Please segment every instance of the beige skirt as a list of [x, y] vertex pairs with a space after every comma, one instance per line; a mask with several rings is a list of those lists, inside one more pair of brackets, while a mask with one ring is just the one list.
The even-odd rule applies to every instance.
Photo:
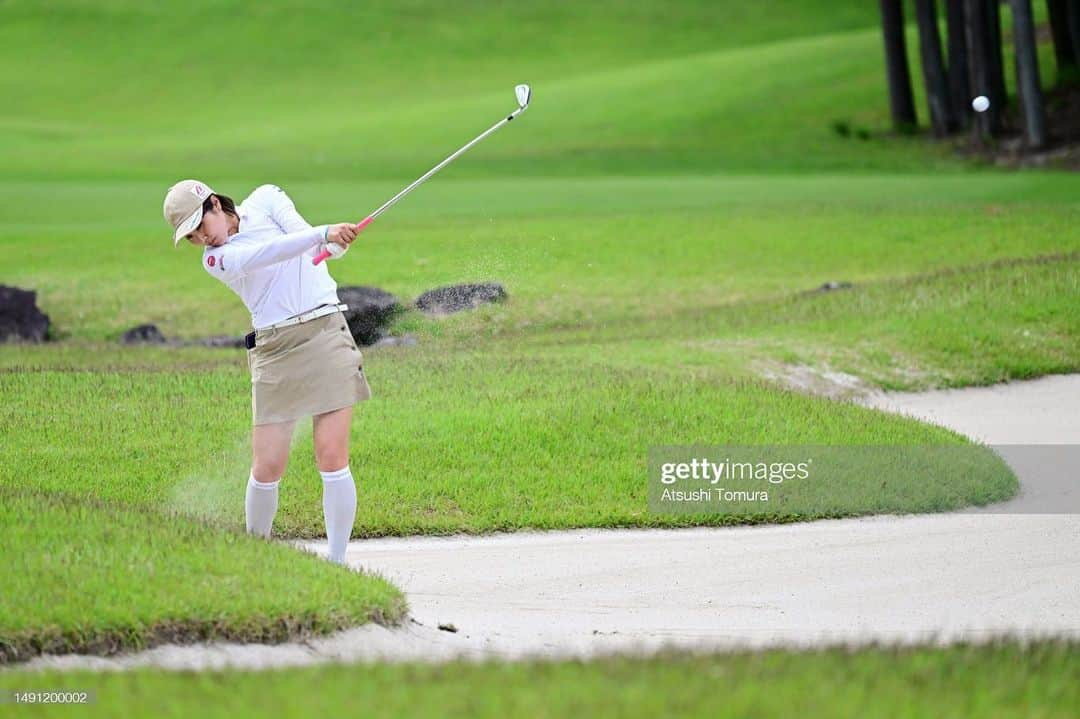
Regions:
[[371, 392], [363, 370], [363, 357], [350, 332], [343, 313], [338, 311], [301, 323], [281, 328], [269, 328], [256, 331], [255, 347], [247, 352], [251, 372], [253, 425], [281, 422], [340, 409], [370, 398]]

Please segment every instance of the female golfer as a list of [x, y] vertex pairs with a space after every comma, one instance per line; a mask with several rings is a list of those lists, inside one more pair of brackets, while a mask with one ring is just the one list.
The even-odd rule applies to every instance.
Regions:
[[245, 507], [247, 532], [269, 538], [278, 503], [278, 483], [284, 473], [296, 420], [312, 415], [316, 465], [323, 479], [323, 506], [330, 561], [343, 564], [356, 513], [356, 486], [349, 467], [348, 445], [353, 405], [372, 396], [362, 366], [363, 358], [348, 328], [327, 263], [312, 264], [313, 257], [330, 243], [346, 249], [357, 235], [357, 224], [343, 223], [313, 227], [300, 216], [288, 195], [275, 185], [261, 185], [237, 206], [232, 199], [195, 180], [183, 180], [169, 189], [164, 202], [164, 216], [174, 230], [174, 248], [182, 238], [203, 247], [202, 269], [237, 293], [251, 313], [254, 330], [246, 339], [252, 382], [252, 465], [246, 491]]

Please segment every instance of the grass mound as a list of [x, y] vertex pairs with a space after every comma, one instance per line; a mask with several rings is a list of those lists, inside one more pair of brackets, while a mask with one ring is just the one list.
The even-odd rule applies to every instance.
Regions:
[[0, 485], [0, 522], [6, 541], [8, 566], [4, 610], [0, 615], [0, 662], [21, 661], [42, 653], [78, 653], [111, 654], [171, 643], [224, 640], [274, 643], [333, 631], [371, 621], [392, 624], [403, 618], [407, 608], [402, 592], [380, 577], [341, 570], [314, 556], [298, 556], [294, 549], [170, 514], [130, 508], [109, 502]]

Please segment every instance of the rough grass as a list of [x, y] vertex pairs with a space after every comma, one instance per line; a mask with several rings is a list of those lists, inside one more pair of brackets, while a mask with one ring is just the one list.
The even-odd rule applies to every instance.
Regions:
[[80, 690], [93, 692], [93, 703], [83, 706], [19, 706], [19, 716], [81, 716], [184, 717], [308, 716], [339, 713], [342, 707], [363, 707], [363, 716], [380, 717], [556, 717], [574, 714], [593, 717], [708, 717], [789, 716], [794, 706], [805, 717], [988, 719], [1010, 717], [1071, 718], [1080, 702], [1079, 646], [1066, 641], [1020, 642], [1002, 640], [982, 645], [963, 644], [947, 648], [874, 648], [863, 650], [772, 651], [710, 655], [662, 654], [650, 659], [607, 658], [589, 662], [459, 663], [437, 666], [409, 664], [399, 665], [326, 666], [272, 671], [171, 672], [141, 669], [123, 673], [59, 672], [0, 672], [0, 690]]
[[657, 317], [644, 313], [626, 315], [620, 319], [545, 330], [500, 333], [487, 341], [528, 346], [538, 353], [567, 360], [665, 368], [669, 370], [735, 376], [783, 375], [788, 366], [809, 366], [821, 372], [841, 371], [861, 380], [863, 388], [903, 390], [982, 385], [1080, 370], [1080, 318], [1073, 306], [1080, 289], [1080, 256], [1072, 253], [976, 264], [889, 280], [867, 282], [829, 292], [810, 290], [767, 299], [731, 301]]
[[[309, 554], [302, 556], [290, 548], [167, 513], [124, 507], [120, 502], [96, 500], [84, 492], [76, 497], [28, 488], [0, 484], [0, 522], [5, 538], [4, 604], [0, 617], [0, 662], [21, 661], [42, 653], [83, 653], [106, 654], [141, 649], [165, 643], [224, 640], [274, 643], [333, 631], [371, 621], [394, 625], [406, 614], [407, 606], [401, 591], [380, 577], [341, 569]], [[76, 484], [87, 469], [71, 462], [55, 475]]]

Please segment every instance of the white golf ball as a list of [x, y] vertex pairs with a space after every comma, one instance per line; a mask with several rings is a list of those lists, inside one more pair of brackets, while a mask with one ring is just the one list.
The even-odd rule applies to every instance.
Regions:
[[985, 96], [980, 95], [974, 98], [972, 102], [972, 106], [975, 111], [981, 113], [987, 110], [990, 105], [989, 99]]

